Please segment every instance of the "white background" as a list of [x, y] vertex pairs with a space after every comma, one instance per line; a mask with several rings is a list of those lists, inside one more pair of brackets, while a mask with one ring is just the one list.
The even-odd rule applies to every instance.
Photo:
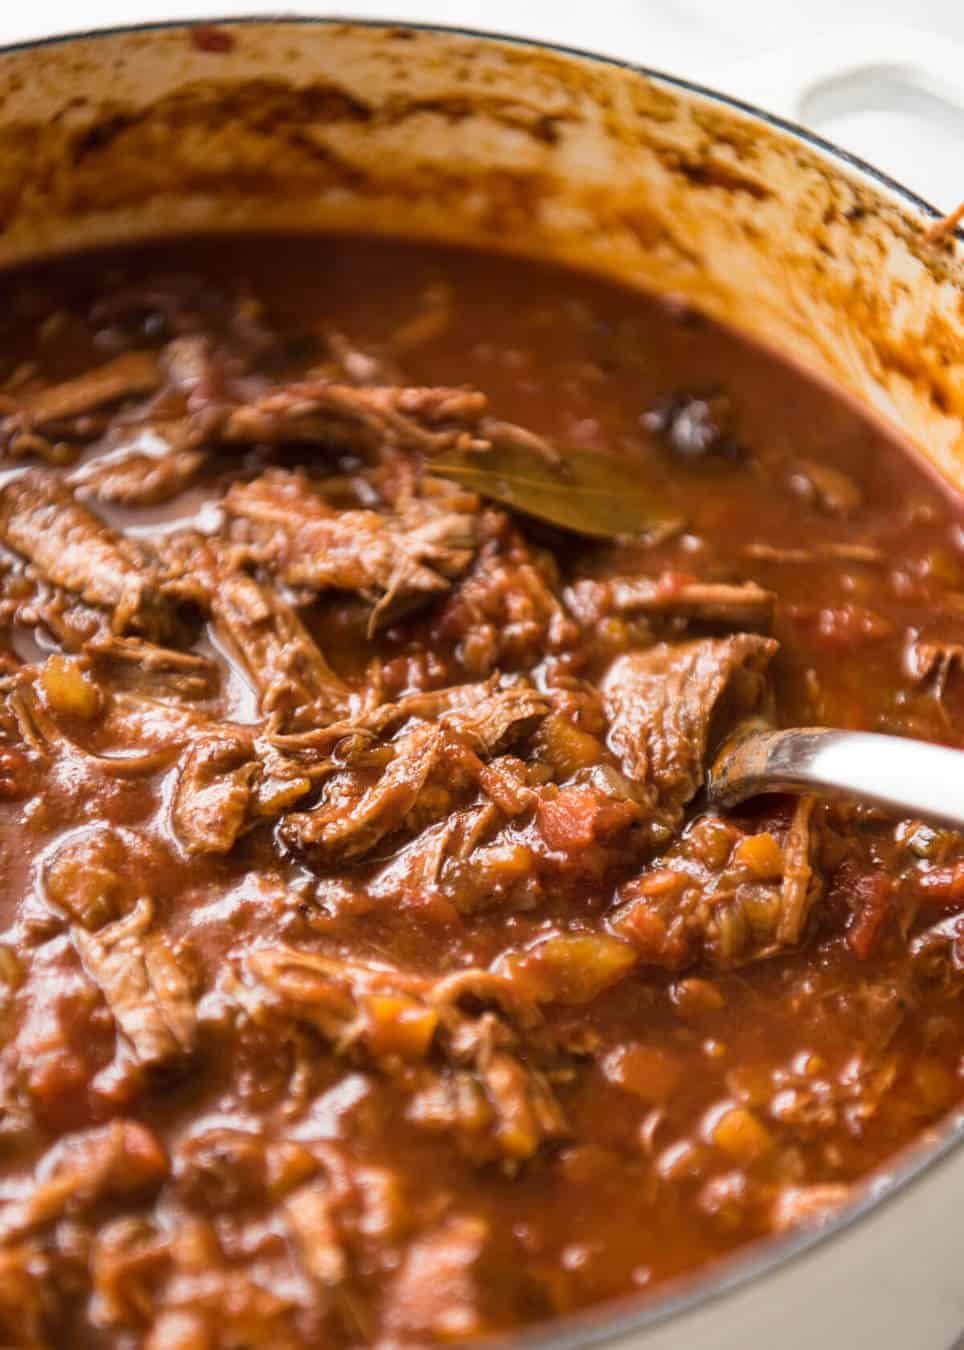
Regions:
[[[946, 210], [964, 197], [964, 0], [484, 0], [293, 0], [287, 5], [267, 0], [7, 0], [0, 0], [0, 43], [94, 27], [170, 18], [280, 10], [365, 17], [405, 18], [484, 28], [588, 48], [676, 73], [776, 107], [876, 163]], [[824, 62], [829, 73], [858, 65], [875, 51], [875, 63], [853, 106], [817, 116], [807, 105], [788, 106], [782, 75], [800, 65], [804, 49], [808, 73]], [[907, 61], [910, 52], [920, 66], [943, 62], [945, 101], [949, 87], [954, 108], [888, 91], [878, 75], [882, 58], [892, 68]], [[913, 79], [927, 87], [919, 69]], [[768, 83], [763, 72], [777, 70]]]
[[908, 24], [964, 43], [964, 0], [484, 0], [344, 0], [326, 5], [303, 0], [285, 5], [263, 0], [147, 0], [0, 0], [0, 42], [102, 25], [208, 13], [258, 13], [272, 10], [432, 20], [542, 37], [602, 50], [681, 72], [705, 73], [805, 37], [818, 36], [832, 44], [839, 24]]

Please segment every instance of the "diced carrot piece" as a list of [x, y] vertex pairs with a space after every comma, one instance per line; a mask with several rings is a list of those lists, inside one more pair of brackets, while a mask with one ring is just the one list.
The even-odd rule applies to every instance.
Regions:
[[607, 1080], [628, 1092], [652, 1104], [662, 1103], [671, 1097], [679, 1083], [681, 1075], [681, 1066], [677, 1060], [662, 1050], [639, 1043], [632, 1043], [618, 1047], [605, 1056], [602, 1062], [602, 1068]]
[[568, 778], [580, 769], [589, 767], [598, 762], [602, 756], [602, 745], [598, 739], [584, 731], [562, 716], [552, 715], [546, 719], [542, 731], [545, 755], [559, 778]]
[[391, 994], [372, 994], [365, 999], [365, 1009], [368, 1022], [367, 1043], [371, 1051], [377, 1056], [396, 1055], [408, 1060], [420, 1060], [427, 1054], [438, 1024], [438, 1014], [432, 1009], [404, 996]]
[[56, 653], [48, 658], [41, 671], [40, 683], [47, 701], [52, 710], [59, 715], [76, 717], [88, 720], [94, 718], [100, 710], [102, 702], [100, 688], [82, 669], [76, 660]]
[[784, 869], [784, 858], [783, 851], [775, 837], [768, 832], [746, 837], [734, 850], [732, 861], [743, 865], [758, 881], [769, 881], [781, 879]]
[[709, 1131], [709, 1140], [729, 1158], [743, 1166], [748, 1166], [769, 1154], [774, 1147], [774, 1139], [770, 1132], [752, 1111], [742, 1106], [733, 1105], [717, 1115]]
[[634, 890], [637, 895], [662, 899], [668, 898], [683, 889], [687, 879], [685, 875], [669, 868], [659, 868], [637, 879], [634, 884]]
[[606, 989], [627, 975], [637, 962], [637, 954], [629, 943], [608, 934], [587, 934], [558, 935], [543, 941], [530, 950], [509, 956], [504, 963], [505, 972], [537, 1001], [581, 1006], [590, 1002]]
[[697, 977], [690, 977], [677, 981], [671, 988], [670, 997], [677, 1010], [683, 1017], [698, 1016], [717, 1011], [725, 1006], [725, 998], [717, 986], [708, 979]]

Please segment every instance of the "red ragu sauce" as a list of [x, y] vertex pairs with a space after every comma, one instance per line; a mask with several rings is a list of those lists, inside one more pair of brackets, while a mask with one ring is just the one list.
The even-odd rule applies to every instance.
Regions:
[[[745, 1244], [822, 1217], [961, 1099], [964, 852], [958, 836], [854, 804], [770, 797], [720, 815], [700, 795], [708, 756], [743, 717], [876, 730], [960, 745], [964, 731], [964, 543], [960, 508], [905, 451], [839, 395], [690, 310], [530, 263], [384, 241], [323, 238], [210, 241], [83, 257], [6, 277], [0, 329], [0, 663], [0, 1015], [0, 1343], [170, 1350], [431, 1345], [509, 1331], [687, 1275]], [[566, 456], [598, 453], [601, 496], [570, 489], [568, 526], [546, 523], [528, 481], [515, 511], [499, 504], [498, 456], [527, 456], [551, 494], [566, 494]], [[602, 537], [630, 478], [646, 518], [636, 536]]]

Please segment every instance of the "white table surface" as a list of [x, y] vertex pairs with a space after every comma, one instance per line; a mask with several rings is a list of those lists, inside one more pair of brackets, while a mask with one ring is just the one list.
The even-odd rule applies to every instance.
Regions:
[[630, 59], [699, 75], [817, 34], [831, 40], [835, 26], [845, 19], [848, 24], [905, 24], [964, 43], [964, 3], [960, 0], [599, 0], [579, 4], [557, 0], [487, 0], [484, 5], [475, 0], [345, 0], [325, 5], [313, 0], [292, 0], [280, 4], [265, 0], [95, 0], [32, 0], [28, 5], [6, 0], [0, 5], [0, 41], [14, 41], [46, 33], [207, 13], [261, 13], [274, 10], [373, 17], [412, 18], [499, 30], [608, 51]]
[[[603, 52], [682, 75], [737, 94], [760, 98], [758, 76], [773, 53], [791, 64], [797, 51], [825, 52], [828, 62], [859, 62], [862, 52], [873, 48], [873, 36], [896, 26], [949, 55], [945, 66], [959, 94], [957, 112], [945, 121], [937, 105], [898, 112], [887, 106], [853, 109], [816, 122], [816, 129], [875, 162], [946, 210], [964, 197], [964, 0], [593, 0], [589, 3], [555, 0], [373, 0], [193, 0], [49, 0], [0, 0], [0, 43], [88, 28], [173, 18], [287, 11], [355, 17], [405, 18], [481, 28], [546, 39]], [[898, 33], [891, 43], [894, 60], [901, 61], [908, 46]], [[796, 120], [807, 120], [806, 110], [783, 107]], [[861, 96], [880, 105], [872, 84]], [[953, 43], [960, 43], [960, 52], [952, 56]]]
[[308, 0], [278, 4], [263, 0], [157, 0], [88, 0], [81, 6], [74, 0], [33, 0], [29, 5], [6, 0], [0, 6], [0, 41], [15, 41], [45, 33], [206, 13], [260, 13], [272, 10], [373, 17], [412, 18], [499, 30], [603, 50], [646, 63], [701, 74], [816, 34], [832, 40], [835, 26], [845, 19], [848, 24], [905, 24], [964, 43], [964, 3], [960, 0], [603, 0], [579, 4], [557, 0], [487, 0], [484, 5], [475, 0], [345, 0], [327, 5]]

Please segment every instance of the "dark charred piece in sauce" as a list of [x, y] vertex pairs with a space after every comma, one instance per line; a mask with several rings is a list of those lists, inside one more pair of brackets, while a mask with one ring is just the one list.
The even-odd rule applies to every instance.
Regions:
[[642, 416], [642, 426], [660, 437], [673, 454], [681, 461], [697, 461], [708, 458], [736, 459], [743, 453], [731, 434], [733, 411], [726, 394], [717, 391], [712, 393], [676, 393], [662, 398]]
[[818, 1219], [963, 1097], [964, 840], [854, 804], [766, 798], [729, 813], [706, 811], [700, 788], [715, 745], [746, 717], [881, 729], [964, 745], [964, 568], [960, 511], [870, 421], [778, 358], [676, 308], [560, 271], [394, 242], [221, 240], [78, 260], [6, 279], [10, 315], [0, 354], [0, 946], [0, 1344], [84, 1349], [434, 1345], [505, 1332], [676, 1277], [762, 1236]]

